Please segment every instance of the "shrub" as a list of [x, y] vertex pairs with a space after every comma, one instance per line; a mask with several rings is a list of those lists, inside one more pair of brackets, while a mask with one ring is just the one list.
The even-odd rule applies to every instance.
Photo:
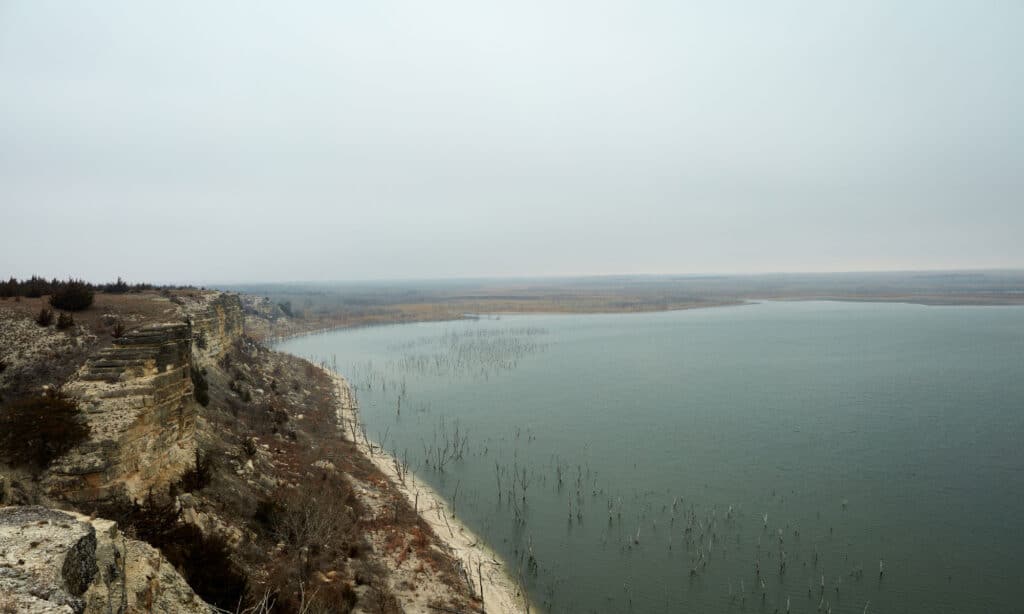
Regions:
[[78, 311], [86, 309], [92, 304], [94, 296], [92, 289], [85, 283], [81, 281], [71, 280], [62, 283], [50, 298], [50, 304], [56, 308], [69, 311]]
[[216, 463], [214, 457], [209, 454], [203, 454], [197, 449], [195, 453], [195, 463], [193, 467], [183, 475], [176, 483], [171, 486], [171, 492], [174, 494], [186, 492], [195, 492], [204, 488], [211, 482]]
[[304, 548], [318, 548], [323, 545], [334, 543], [335, 539], [350, 535], [353, 525], [351, 518], [338, 510], [353, 502], [353, 496], [348, 486], [339, 480], [326, 480], [318, 486], [319, 493], [314, 494], [308, 484], [306, 488], [279, 498], [261, 511], [267, 514], [271, 534], [278, 540], [297, 549]]
[[12, 464], [23, 466], [28, 465], [45, 468], [55, 459], [85, 440], [89, 434], [89, 429], [82, 419], [74, 400], [58, 393], [48, 393], [44, 395], [17, 400], [0, 410], [0, 454], [5, 455]]
[[17, 295], [19, 286], [19, 282], [16, 278], [12, 277], [7, 282], [0, 282], [0, 299], [6, 299]]
[[209, 395], [209, 386], [207, 381], [203, 372], [198, 369], [193, 365], [191, 368], [191, 377], [194, 391], [194, 397], [197, 402], [204, 407], [208, 406], [210, 400]]
[[111, 331], [111, 335], [115, 338], [120, 338], [126, 333], [126, 328], [123, 322], [119, 320], [114, 322], [113, 327]]
[[[313, 611], [350, 612], [357, 600], [350, 584], [344, 581], [319, 585], [315, 593], [305, 592], [303, 605], [303, 587], [308, 585], [313, 570], [333, 567], [338, 559], [359, 558], [363, 550], [362, 533], [354, 518], [358, 504], [348, 483], [337, 474], [301, 483], [300, 488], [292, 492], [279, 492], [257, 502], [252, 524], [260, 534], [285, 545], [280, 555], [268, 562], [266, 587], [276, 599], [275, 611], [290, 612]], [[370, 577], [383, 574], [382, 570], [367, 570]], [[345, 511], [347, 507], [353, 507], [352, 513]]]
[[174, 500], [168, 497], [155, 497], [151, 490], [142, 503], [128, 501], [126, 498], [116, 499], [110, 504], [110, 509], [105, 509], [103, 513], [119, 523], [125, 531], [132, 536], [154, 545], [166, 542], [177, 526], [180, 515]]
[[37, 324], [43, 327], [46, 327], [53, 323], [53, 317], [54, 315], [52, 309], [42, 308], [37, 316], [35, 320]]
[[99, 515], [116, 521], [123, 531], [160, 549], [167, 558], [182, 574], [194, 591], [206, 601], [221, 608], [235, 611], [247, 592], [247, 580], [230, 558], [230, 549], [225, 539], [219, 535], [204, 535], [197, 527], [180, 522], [180, 512], [172, 498], [157, 497], [151, 492], [141, 504], [129, 501], [123, 497], [102, 505], [97, 511]]
[[263, 528], [269, 531], [273, 531], [280, 520], [283, 509], [282, 505], [275, 499], [263, 499], [257, 502], [256, 508], [253, 517], [254, 522]]
[[59, 314], [57, 321], [57, 328], [63, 330], [70, 328], [75, 325], [74, 319], [72, 314], [63, 312]]
[[171, 535], [172, 539], [160, 546], [168, 558], [180, 571], [194, 591], [208, 602], [220, 608], [235, 611], [248, 593], [248, 581], [230, 558], [231, 550], [225, 538], [220, 534], [205, 535], [194, 525], [180, 524]]
[[108, 293], [119, 294], [127, 293], [130, 289], [130, 286], [119, 276], [116, 282], [103, 286], [103, 290]]
[[32, 277], [21, 284], [22, 288], [20, 294], [28, 298], [38, 298], [44, 295], [52, 292], [52, 284], [43, 278], [33, 275]]

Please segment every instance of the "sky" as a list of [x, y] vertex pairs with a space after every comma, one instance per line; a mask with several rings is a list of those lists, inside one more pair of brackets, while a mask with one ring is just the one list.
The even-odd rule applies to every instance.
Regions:
[[1024, 1], [717, 1], [589, 0], [301, 2], [0, 1], [0, 275], [76, 277], [172, 283], [578, 275], [1024, 268]]

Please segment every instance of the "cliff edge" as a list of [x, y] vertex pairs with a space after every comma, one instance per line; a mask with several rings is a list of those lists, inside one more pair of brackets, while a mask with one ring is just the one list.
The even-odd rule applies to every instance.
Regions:
[[[62, 329], [32, 321], [46, 298], [0, 301], [0, 412], [40, 397], [66, 399], [76, 411], [74, 420], [87, 428], [87, 436], [39, 465], [0, 447], [0, 506], [0, 555], [0, 611], [76, 612], [209, 611], [209, 607], [256, 612], [343, 612], [482, 611], [482, 603], [463, 566], [384, 474], [337, 428], [337, 388], [329, 375], [307, 361], [270, 350], [247, 335], [246, 315], [238, 295], [213, 291], [165, 291], [123, 295], [98, 294], [93, 308], [75, 313], [73, 325]], [[18, 429], [31, 430], [31, 418]]]

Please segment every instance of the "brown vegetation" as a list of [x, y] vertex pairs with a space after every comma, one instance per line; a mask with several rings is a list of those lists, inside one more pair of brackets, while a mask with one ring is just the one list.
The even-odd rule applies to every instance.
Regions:
[[54, 315], [52, 309], [42, 308], [37, 315], [35, 319], [36, 323], [42, 327], [47, 327], [53, 323]]
[[232, 557], [250, 582], [245, 603], [274, 612], [347, 612], [357, 605], [362, 611], [385, 613], [401, 611], [395, 590], [417, 592], [416, 582], [403, 581], [398, 589], [392, 579], [396, 569], [407, 571], [426, 585], [446, 587], [439, 592], [466, 611], [475, 609], [452, 559], [439, 549], [437, 538], [381, 473], [338, 431], [333, 382], [326, 374], [303, 360], [270, 351], [245, 339], [206, 372], [211, 400], [204, 415], [210, 427], [203, 430], [202, 448], [218, 459], [208, 487], [192, 494], [188, 504], [199, 514], [206, 514], [244, 534]]
[[94, 293], [91, 286], [80, 280], [69, 280], [58, 285], [54, 288], [49, 300], [50, 304], [56, 308], [68, 311], [79, 311], [87, 309], [92, 305], [94, 298]]
[[[233, 546], [231, 557], [248, 582], [242, 606], [277, 612], [348, 612], [358, 603], [368, 611], [394, 612], [398, 609], [375, 609], [367, 604], [390, 603], [385, 570], [376, 568], [368, 557], [372, 553], [365, 538], [364, 511], [344, 474], [314, 465], [320, 460], [339, 459], [341, 442], [328, 415], [331, 411], [329, 388], [307, 380], [305, 363], [277, 355], [244, 340], [202, 376], [207, 383], [209, 428], [201, 445], [205, 452], [197, 460], [195, 475], [186, 475], [175, 490], [191, 492], [190, 512], [216, 517], [224, 526], [238, 528], [245, 537]], [[288, 382], [288, 387], [276, 385], [278, 381]], [[301, 421], [293, 416], [302, 412]]]
[[58, 317], [56, 326], [58, 330], [65, 330], [73, 327], [75, 323], [73, 315], [69, 313], [61, 312]]
[[151, 492], [143, 502], [132, 502], [122, 497], [98, 506], [95, 512], [104, 517], [117, 521], [122, 531], [132, 538], [143, 540], [158, 548], [183, 576], [195, 592], [208, 602], [224, 609], [233, 610], [243, 601], [247, 593], [247, 578], [232, 559], [232, 549], [223, 536], [218, 534], [205, 534], [196, 526], [183, 522], [176, 501], [170, 497], [158, 497]]
[[59, 393], [53, 392], [42, 395], [24, 398], [9, 403], [0, 409], [0, 453], [11, 465], [45, 468], [55, 459], [88, 438], [89, 430], [82, 418], [75, 402]]

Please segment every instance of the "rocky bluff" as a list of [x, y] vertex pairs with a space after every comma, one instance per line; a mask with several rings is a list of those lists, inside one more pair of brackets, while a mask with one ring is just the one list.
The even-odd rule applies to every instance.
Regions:
[[160, 323], [150, 323], [129, 331], [86, 362], [64, 387], [64, 392], [77, 398], [91, 430], [90, 441], [54, 462], [41, 480], [43, 499], [81, 503], [103, 500], [122, 490], [131, 498], [141, 498], [150, 490], [166, 488], [193, 464], [195, 455], [195, 429], [198, 406], [193, 397], [192, 371], [217, 361], [243, 333], [243, 312], [237, 295], [217, 292], [206, 292], [178, 299], [180, 320]]

